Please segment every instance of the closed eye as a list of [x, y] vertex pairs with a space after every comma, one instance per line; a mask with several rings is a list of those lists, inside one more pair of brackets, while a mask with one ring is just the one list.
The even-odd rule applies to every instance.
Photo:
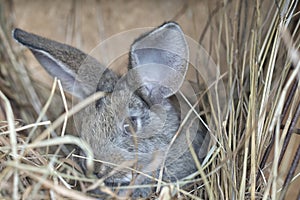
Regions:
[[139, 118], [132, 116], [133, 117], [129, 117], [124, 120], [123, 129], [126, 135], [127, 134], [135, 134], [141, 127], [141, 120]]
[[133, 128], [131, 128], [129, 123], [125, 122], [123, 125], [123, 129], [125, 133], [125, 134], [129, 135], [131, 133], [131, 129]]

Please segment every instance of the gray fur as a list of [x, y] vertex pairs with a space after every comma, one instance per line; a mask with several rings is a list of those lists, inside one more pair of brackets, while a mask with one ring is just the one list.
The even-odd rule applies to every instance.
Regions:
[[[188, 66], [188, 47], [180, 27], [175, 22], [168, 22], [139, 38], [132, 44], [129, 56], [129, 71], [127, 75], [120, 77], [100, 64], [93, 58], [73, 47], [63, 44], [17, 29], [13, 33], [13, 37], [20, 43], [28, 47], [50, 75], [58, 77], [62, 82], [65, 89], [79, 99], [83, 99], [97, 91], [104, 91], [110, 93], [94, 104], [87, 107], [77, 114], [78, 130], [81, 136], [92, 148], [96, 159], [121, 165], [129, 161], [137, 161], [132, 167], [137, 167], [137, 169], [149, 175], [154, 175], [157, 179], [162, 164], [164, 164], [163, 181], [175, 181], [189, 175], [197, 170], [187, 144], [185, 133], [180, 134], [167, 153], [171, 141], [178, 129], [181, 121], [178, 105], [171, 97], [178, 92], [184, 80]], [[120, 169], [119, 171], [106, 179], [107, 184], [115, 183], [128, 184], [132, 173], [129, 169]], [[203, 151], [205, 132], [195, 122], [196, 133], [193, 137], [193, 145], [196, 152]], [[99, 177], [106, 176], [114, 167], [99, 163], [95, 163], [95, 174]], [[133, 193], [133, 197], [149, 195], [150, 189], [136, 189]], [[140, 175], [136, 179], [135, 184], [152, 183], [153, 181]]]

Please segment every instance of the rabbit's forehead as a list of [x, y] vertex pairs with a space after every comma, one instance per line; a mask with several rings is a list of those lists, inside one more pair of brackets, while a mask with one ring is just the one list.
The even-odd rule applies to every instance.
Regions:
[[114, 110], [117, 112], [115, 113], [120, 113], [121, 115], [126, 116], [130, 114], [134, 114], [135, 112], [140, 113], [138, 112], [143, 112], [147, 107], [144, 101], [138, 96], [134, 93], [127, 90], [123, 90], [121, 91], [116, 91], [109, 101], [110, 106], [109, 104], [110, 109]]

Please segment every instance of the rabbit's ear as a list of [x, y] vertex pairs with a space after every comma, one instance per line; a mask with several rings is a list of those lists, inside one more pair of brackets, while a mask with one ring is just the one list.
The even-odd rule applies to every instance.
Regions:
[[131, 48], [129, 70], [133, 69], [137, 73], [133, 73], [138, 77], [136, 77], [146, 90], [143, 90], [143, 96], [151, 94], [153, 98], [158, 98], [153, 96], [157, 95], [163, 98], [166, 98], [176, 93], [180, 88], [184, 80], [188, 66], [188, 56], [189, 56], [187, 43], [184, 35], [179, 25], [174, 22], [168, 22], [139, 38], [134, 42]]
[[36, 58], [51, 76], [56, 77], [61, 80], [64, 89], [71, 93], [75, 96], [82, 99], [91, 94], [97, 89], [97, 84], [102, 74], [102, 72], [104, 77], [106, 73], [111, 73], [107, 69], [104, 73], [105, 68], [100, 65], [95, 59], [79, 50], [75, 48], [68, 45], [57, 42], [34, 34], [28, 33], [24, 31], [16, 28], [13, 32], [13, 36], [15, 40], [30, 49]]

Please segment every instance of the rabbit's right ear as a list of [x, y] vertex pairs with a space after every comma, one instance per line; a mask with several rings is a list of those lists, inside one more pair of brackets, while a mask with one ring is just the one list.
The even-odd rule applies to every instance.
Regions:
[[56, 77], [61, 80], [64, 89], [71, 93], [78, 98], [83, 99], [96, 91], [98, 82], [105, 77], [114, 76], [110, 70], [105, 70], [97, 60], [90, 56], [75, 48], [68, 45], [57, 42], [34, 34], [29, 33], [20, 29], [15, 29], [13, 32], [13, 36], [15, 40], [30, 49], [36, 58], [51, 76]]
[[135, 41], [131, 47], [130, 58], [130, 65], [129, 69], [135, 71], [132, 79], [133, 81], [133, 85], [139, 85], [143, 86], [142, 95], [148, 98], [147, 100], [166, 98], [176, 93], [180, 88], [184, 80], [188, 67], [188, 56], [189, 58], [188, 46], [184, 35], [179, 25], [174, 22], [168, 22], [139, 38]]

